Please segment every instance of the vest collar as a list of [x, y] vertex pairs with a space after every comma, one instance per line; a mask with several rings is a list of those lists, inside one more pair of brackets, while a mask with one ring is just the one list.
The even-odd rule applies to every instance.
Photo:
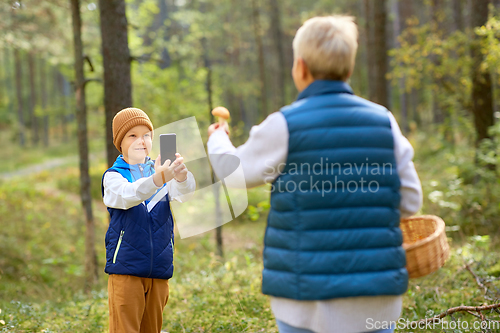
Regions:
[[154, 173], [154, 161], [147, 155], [143, 163], [133, 164], [128, 164], [123, 158], [122, 154], [117, 157], [117, 158], [112, 167], [114, 169], [118, 171], [121, 170], [121, 174], [125, 176], [128, 179], [126, 175], [132, 175], [134, 179], [128, 181], [135, 180], [145, 176], [149, 176]]
[[153, 160], [148, 156], [145, 157], [144, 163], [132, 164], [128, 164], [124, 159], [122, 154], [120, 154], [115, 161], [113, 166], [120, 168], [129, 169], [134, 167], [135, 165], [136, 169], [139, 166], [143, 167], [149, 166], [154, 167], [154, 160]]
[[298, 95], [297, 100], [307, 98], [313, 96], [328, 94], [337, 93], [343, 93], [354, 94], [349, 84], [343, 81], [323, 80], [315, 80]]

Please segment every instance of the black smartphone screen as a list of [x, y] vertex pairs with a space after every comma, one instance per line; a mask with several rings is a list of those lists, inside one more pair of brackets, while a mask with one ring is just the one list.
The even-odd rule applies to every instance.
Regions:
[[176, 135], [175, 133], [171, 133], [169, 134], [160, 134], [160, 146], [161, 162], [162, 166], [166, 160], [170, 159], [171, 164], [176, 158]]

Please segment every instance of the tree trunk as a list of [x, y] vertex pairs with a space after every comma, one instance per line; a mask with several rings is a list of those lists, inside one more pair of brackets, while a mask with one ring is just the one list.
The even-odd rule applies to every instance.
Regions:
[[99, 0], [101, 34], [102, 40], [102, 47], [104, 74], [104, 97], [106, 124], [106, 137], [107, 159], [108, 166], [112, 166], [118, 154], [113, 144], [112, 125], [112, 121], [117, 112], [124, 108], [132, 106], [132, 89], [130, 67], [130, 53], [128, 45], [128, 36], [125, 0]]
[[386, 37], [386, 11], [385, 0], [372, 0], [374, 6], [373, 10], [374, 16], [374, 47], [375, 69], [375, 92], [373, 101], [387, 107], [389, 106], [388, 95], [388, 83], [386, 77], [388, 69], [388, 57], [387, 53], [388, 51]]
[[283, 46], [283, 34], [281, 24], [281, 15], [278, 0], [270, 0], [269, 4], [271, 8], [271, 23], [270, 27], [272, 36], [273, 43], [276, 49], [277, 67], [276, 65], [277, 83], [277, 94], [276, 92], [277, 99], [275, 102], [275, 109], [278, 109], [285, 105], [285, 67], [285, 58]]
[[[409, 102], [411, 106], [412, 114], [412, 121], [413, 119], [415, 125], [419, 127], [421, 124], [421, 116], [419, 112], [418, 105], [420, 98], [419, 98], [421, 90], [420, 89], [418, 90], [414, 88], [414, 89], [411, 90], [409, 98]], [[414, 130], [411, 127], [410, 125], [410, 130]]]
[[[215, 122], [214, 116], [212, 114], [213, 107], [212, 86], [212, 70], [210, 60], [208, 54], [207, 40], [204, 36], [201, 41], [203, 49], [203, 57], [204, 65], [207, 71], [206, 83], [205, 86], [207, 94], [207, 103], [210, 121], [211, 124]], [[221, 206], [219, 200], [219, 187], [213, 186], [214, 191], [215, 205], [215, 212], [216, 224], [219, 225], [215, 230], [216, 231], [215, 236], [217, 253], [222, 259], [224, 254], [223, 249], [222, 226], [222, 219]], [[212, 184], [216, 184], [216, 177], [215, 173], [212, 168]], [[202, 8], [202, 13], [204, 12]]]
[[62, 138], [63, 142], [68, 142], [68, 128], [67, 109], [66, 105], [67, 101], [67, 98], [65, 94], [64, 78], [60, 72], [56, 71], [55, 75], [56, 75], [57, 90], [60, 97], [59, 99], [61, 127], [62, 131]]
[[[169, 17], [169, 9], [166, 0], [159, 0], [159, 7], [160, 11], [159, 15], [161, 26], [160, 24], [160, 29], [162, 29], [164, 34], [162, 39], [167, 43], [169, 39], [169, 27], [165, 26], [165, 22]], [[169, 51], [166, 47], [163, 47], [161, 54], [161, 59], [162, 61], [159, 67], [163, 70], [171, 65], [171, 59]]]
[[[8, 72], [8, 67], [6, 66], [2, 68], [0, 68], [0, 78], [1, 82], [0, 87], [0, 105], [2, 105], [4, 100], [7, 100], [6, 95], [7, 89], [8, 83], [7, 85], [8, 79], [8, 75], [7, 70]], [[6, 53], [6, 49], [5, 52], [2, 57], [2, 61], [6, 64], [7, 64]]]
[[[166, 42], [169, 40], [168, 31], [169, 27], [165, 26], [165, 22], [169, 17], [169, 13], [167, 4], [167, 0], [157, 0], [158, 12], [155, 16], [151, 24], [148, 28], [143, 36], [143, 46], [147, 46], [146, 50], [152, 50], [149, 46], [153, 45], [154, 39], [161, 38]], [[159, 68], [164, 69], [170, 66], [171, 62], [170, 55], [166, 47], [162, 47], [160, 57], [162, 58], [156, 60]], [[153, 51], [144, 53], [141, 57], [150, 60], [153, 53]], [[156, 33], [155, 38], [150, 37], [150, 33]]]
[[[492, 93], [492, 85], [490, 73], [481, 69], [481, 64], [484, 60], [484, 56], [481, 51], [481, 37], [474, 34], [470, 49], [472, 61], [472, 66], [471, 70], [472, 76], [472, 110], [474, 117], [474, 121], [476, 133], [476, 145], [482, 140], [490, 137], [488, 130], [494, 123]], [[488, 10], [489, 0], [476, 0], [471, 2], [471, 24], [473, 28], [485, 25], [488, 19]]]
[[430, 3], [431, 19], [431, 23], [434, 27], [433, 28], [434, 32], [438, 32], [441, 36], [446, 34], [446, 28], [447, 28], [444, 23], [445, 17], [445, 12], [443, 0], [431, 0]]
[[[396, 7], [394, 12], [396, 17], [394, 21], [394, 33], [396, 40], [396, 46], [400, 48], [400, 43], [398, 38], [405, 29], [406, 27], [406, 20], [410, 17], [411, 13], [409, 9], [404, 7], [410, 7], [409, 3], [402, 0], [396, 0]], [[408, 94], [406, 90], [405, 78], [403, 76], [398, 82], [398, 87], [400, 99], [401, 119], [401, 129], [404, 134], [407, 134], [409, 131], [408, 118]]]
[[[436, 38], [442, 38], [446, 34], [445, 30], [444, 21], [444, 15], [443, 0], [431, 0], [430, 4], [431, 16], [431, 30], [434, 35], [436, 35]], [[440, 124], [444, 122], [445, 115], [438, 102], [439, 98], [438, 93], [435, 88], [432, 91], [432, 102], [433, 122], [436, 124]], [[437, 66], [441, 64], [440, 60], [435, 56], [431, 56], [430, 58], [433, 63]], [[440, 87], [442, 79], [434, 79], [434, 84]]]
[[39, 64], [40, 74], [39, 72], [40, 77], [40, 81], [41, 105], [43, 113], [43, 142], [45, 147], [49, 147], [49, 114], [47, 106], [47, 89], [46, 64], [44, 60], [40, 58]]
[[60, 124], [60, 119], [59, 115], [61, 107], [60, 104], [60, 95], [58, 78], [57, 74], [58, 72], [57, 67], [51, 67], [50, 74], [51, 87], [50, 98], [50, 106], [53, 111], [54, 119], [55, 119], [54, 123], [57, 124], [55, 134], [57, 134], [57, 140], [62, 142], [62, 124]]
[[375, 100], [376, 93], [375, 86], [375, 70], [376, 66], [375, 59], [375, 50], [373, 24], [373, 0], [364, 0], [365, 39], [366, 43], [366, 50], [368, 81], [368, 99]]
[[35, 61], [33, 53], [29, 51], [28, 56], [29, 74], [30, 96], [30, 117], [32, 137], [32, 144], [37, 146], [39, 139], [38, 126], [38, 122], [37, 117], [35, 112], [36, 110], [37, 99], [35, 85]]
[[92, 210], [92, 203], [90, 186], [89, 165], [87, 130], [87, 123], [85, 89], [84, 64], [83, 49], [81, 35], [80, 0], [70, 0], [72, 13], [74, 47], [75, 61], [75, 91], [77, 111], [77, 133], [79, 146], [80, 186], [81, 203], [85, 213], [86, 221], [85, 248], [85, 271], [86, 273], [85, 286], [86, 293], [91, 291], [93, 285], [98, 281], [97, 260], [97, 256], [95, 248], [95, 229]]
[[14, 108], [14, 95], [12, 87], [12, 83], [16, 81], [13, 77], [11, 70], [12, 67], [10, 57], [10, 49], [6, 47], [4, 47], [4, 65], [5, 81], [6, 83], [5, 88], [5, 92], [8, 100], [7, 107], [10, 113], [11, 112], [12, 112]]
[[462, 0], [452, 0], [453, 12], [454, 30], [464, 31], [464, 23], [463, 16], [462, 11], [463, 13], [463, 7]]
[[265, 62], [263, 44], [261, 34], [260, 18], [258, 5], [257, 0], [252, 0], [252, 19], [254, 34], [256, 42], [258, 53], [259, 72], [260, 78], [260, 87], [261, 93], [260, 98], [261, 110], [259, 119], [262, 120], [268, 115], [267, 104], [267, 91], [265, 71]]
[[25, 145], [25, 127], [23, 111], [23, 102], [22, 83], [22, 79], [21, 58], [20, 51], [16, 48], [14, 48], [15, 75], [16, 92], [17, 100], [18, 114], [19, 130], [19, 134], [20, 144], [23, 148]]

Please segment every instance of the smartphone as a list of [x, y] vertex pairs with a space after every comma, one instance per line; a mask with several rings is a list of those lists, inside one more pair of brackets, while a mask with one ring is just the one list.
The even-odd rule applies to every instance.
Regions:
[[160, 134], [160, 146], [161, 162], [162, 166], [166, 160], [170, 159], [171, 164], [176, 158], [176, 134], [174, 133], [170, 133], [168, 134]]

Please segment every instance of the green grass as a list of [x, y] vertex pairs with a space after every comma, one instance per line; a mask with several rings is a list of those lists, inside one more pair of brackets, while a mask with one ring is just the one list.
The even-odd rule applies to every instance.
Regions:
[[[466, 242], [460, 243], [451, 241], [452, 249], [450, 258], [442, 269], [424, 277], [410, 280], [410, 286], [404, 297], [403, 310], [401, 318], [413, 321], [434, 316], [446, 311], [447, 309], [463, 305], [472, 306], [478, 306], [489, 304], [498, 303], [500, 296], [500, 281], [491, 275], [488, 268], [498, 261], [498, 252], [500, 248], [499, 240], [491, 241], [488, 236], [483, 237], [471, 236]], [[469, 263], [473, 271], [485, 280], [493, 281], [487, 284], [489, 288], [485, 299], [485, 293], [477, 284], [473, 275], [465, 269], [465, 263]], [[471, 328], [474, 322], [480, 320], [465, 312], [460, 312], [444, 319], [448, 321], [459, 320], [468, 322]], [[486, 312], [483, 314], [488, 318], [498, 320], [499, 314]]]
[[[78, 144], [76, 130], [76, 121], [68, 124], [68, 137], [64, 138], [60, 130], [51, 129], [48, 148], [44, 146], [42, 137], [37, 145], [32, 144], [28, 131], [26, 132], [28, 136], [24, 147], [20, 147], [18, 143], [18, 136], [11, 130], [0, 130], [0, 140], [5, 143], [2, 148], [2, 163], [0, 163], [0, 174], [12, 172], [16, 171], [56, 159], [66, 159], [61, 164], [70, 164], [77, 165], [78, 161]], [[104, 129], [99, 126], [90, 126], [90, 124], [103, 122], [101, 114], [89, 111], [88, 130], [89, 153], [99, 154], [104, 151]]]
[[[88, 332], [97, 331], [96, 327], [104, 327], [105, 323], [102, 319], [105, 302], [104, 293], [96, 293], [89, 297], [81, 293], [83, 285], [84, 223], [78, 200], [73, 197], [41, 185], [52, 182], [55, 174], [51, 171], [45, 171], [35, 176], [31, 176], [0, 183], [0, 215], [3, 221], [0, 236], [0, 296], [1, 319], [6, 323], [0, 326], [0, 330], [16, 332], [32, 332], [47, 328], [51, 331], [77, 332]], [[105, 215], [96, 210], [96, 227], [98, 235], [105, 231], [107, 221]], [[103, 254], [102, 237], [98, 237], [100, 244], [97, 248], [99, 256], [99, 265], [103, 264]], [[98, 291], [105, 285], [102, 280]], [[59, 175], [63, 170], [57, 170]], [[92, 309], [88, 308], [93, 303]]]
[[[100, 278], [92, 294], [83, 294], [84, 221], [78, 196], [77, 165], [67, 165], [28, 176], [0, 181], [0, 215], [2, 219], [0, 240], [0, 332], [106, 332], [108, 325], [107, 290], [107, 277], [104, 273], [104, 237], [108, 221], [107, 213], [100, 200], [100, 176], [105, 169], [104, 161], [98, 161], [91, 170]], [[250, 208], [235, 221], [223, 226], [225, 262], [215, 255], [214, 232], [182, 240], [177, 236], [175, 247], [175, 272], [170, 284], [170, 298], [164, 313], [164, 330], [172, 332], [277, 332], [268, 297], [261, 294], [262, 246], [269, 197], [264, 187], [249, 190]], [[497, 192], [493, 191], [490, 198], [479, 200], [486, 194], [466, 183], [454, 184], [464, 170], [473, 169], [467, 161], [471, 151], [463, 149], [454, 161], [451, 148], [437, 142], [424, 146], [422, 138], [412, 141], [416, 149], [416, 165], [424, 188], [425, 202], [422, 212], [442, 216], [448, 225], [459, 226], [458, 231], [448, 231], [452, 251], [450, 259], [442, 269], [426, 277], [410, 280], [409, 290], [404, 296], [402, 318], [410, 321], [432, 316], [455, 306], [489, 304], [500, 296], [500, 289], [498, 256], [500, 245], [497, 236], [476, 236], [469, 226], [474, 224], [479, 235], [485, 235], [496, 230], [494, 212], [487, 212], [488, 223], [469, 221], [478, 211], [462, 210], [472, 205], [469, 195], [473, 194], [479, 198], [475, 201], [484, 212], [488, 208], [481, 205], [493, 203], [498, 210]], [[471, 273], [464, 269], [464, 262], [469, 262], [472, 269], [483, 279], [488, 280], [489, 291], [486, 298]], [[459, 313], [453, 317], [471, 323], [478, 319], [469, 314]], [[443, 191], [442, 201], [434, 201], [428, 195], [434, 191]], [[499, 319], [498, 313], [484, 313], [488, 318]], [[449, 202], [461, 205], [459, 210]], [[39, 154], [50, 157], [46, 151]]]
[[[9, 223], [4, 223], [0, 237], [0, 296], [0, 318], [6, 325], [0, 324], [0, 331], [11, 332], [28, 332], [46, 330], [45, 332], [105, 332], [107, 328], [107, 298], [106, 285], [107, 277], [102, 270], [104, 266], [104, 236], [107, 226], [107, 213], [98, 199], [94, 203], [98, 254], [101, 275], [99, 283], [91, 295], [81, 293], [83, 286], [84, 223], [75, 186], [67, 186], [68, 180], [75, 178], [78, 173], [76, 167], [62, 167], [54, 170], [47, 170], [31, 176], [0, 182], [0, 213]], [[171, 332], [207, 332], [276, 331], [272, 315], [267, 298], [260, 293], [261, 247], [265, 224], [264, 215], [254, 222], [250, 221], [250, 216], [245, 214], [236, 221], [224, 226], [226, 262], [215, 256], [214, 237], [213, 232], [183, 240], [178, 237], [176, 242], [175, 273], [172, 279], [169, 303], [165, 311], [165, 328]], [[258, 203], [268, 196], [260, 189], [250, 191], [249, 197]], [[91, 170], [91, 174], [98, 175], [105, 168], [101, 166]]]

